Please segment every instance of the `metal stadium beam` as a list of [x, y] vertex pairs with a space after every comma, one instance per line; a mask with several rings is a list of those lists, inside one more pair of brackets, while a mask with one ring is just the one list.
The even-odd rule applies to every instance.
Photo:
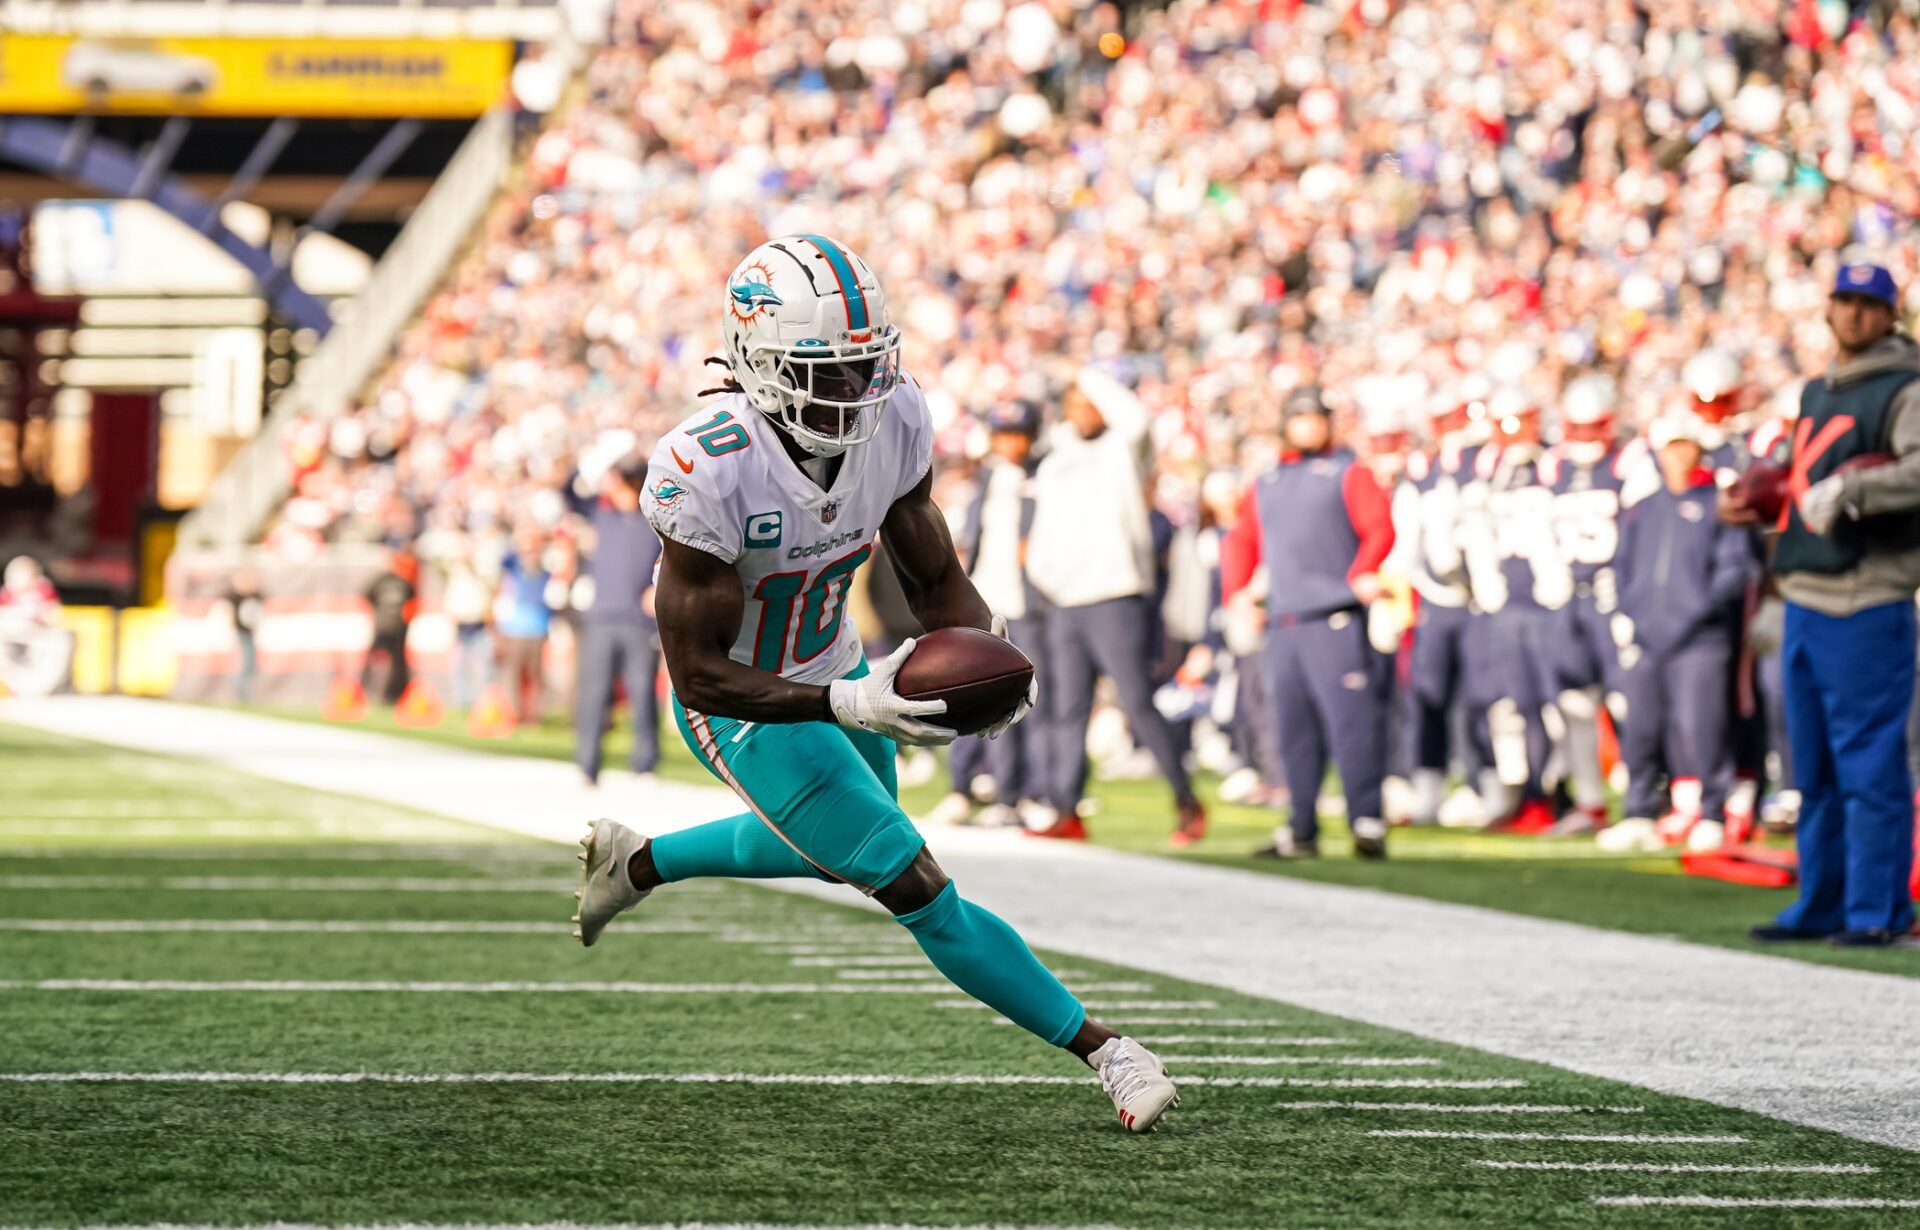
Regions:
[[130, 193], [132, 197], [148, 199], [163, 177], [171, 168], [173, 160], [191, 125], [191, 119], [177, 115], [168, 118], [160, 134], [149, 147], [138, 169]]
[[[68, 122], [37, 118], [0, 120], [0, 157], [55, 177], [77, 182], [114, 198], [144, 197], [208, 238], [248, 269], [276, 310], [296, 324], [325, 335], [334, 323], [325, 305], [277, 272], [271, 253], [236, 236], [220, 222], [218, 209], [169, 174], [155, 173], [151, 185], [142, 185], [142, 168], [148, 160], [117, 142], [98, 139], [88, 116]], [[155, 146], [166, 143], [165, 132]], [[135, 189], [149, 187], [144, 194]]]
[[212, 206], [215, 216], [227, 205], [248, 195], [266, 175], [299, 128], [299, 120], [291, 117], [281, 117], [274, 120], [261, 136]]

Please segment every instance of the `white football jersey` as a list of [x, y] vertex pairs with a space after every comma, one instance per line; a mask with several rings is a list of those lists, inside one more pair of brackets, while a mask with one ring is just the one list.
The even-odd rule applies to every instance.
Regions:
[[730, 655], [734, 660], [804, 682], [824, 684], [848, 674], [861, 659], [863, 642], [844, 610], [854, 574], [869, 559], [887, 511], [927, 474], [932, 461], [933, 430], [923, 395], [913, 380], [904, 378], [884, 408], [874, 438], [845, 452], [831, 487], [822, 490], [787, 454], [772, 423], [737, 393], [711, 402], [661, 438], [650, 460], [641, 506], [661, 537], [703, 550], [735, 565], [745, 594], [745, 614]]

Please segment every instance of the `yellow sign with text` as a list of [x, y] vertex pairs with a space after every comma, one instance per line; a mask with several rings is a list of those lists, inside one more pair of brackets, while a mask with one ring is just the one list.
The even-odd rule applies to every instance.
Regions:
[[468, 118], [480, 114], [503, 97], [512, 65], [512, 44], [504, 40], [208, 38], [105, 39], [34, 35], [0, 35], [0, 113], [70, 114], [84, 112], [119, 114], [235, 116]]

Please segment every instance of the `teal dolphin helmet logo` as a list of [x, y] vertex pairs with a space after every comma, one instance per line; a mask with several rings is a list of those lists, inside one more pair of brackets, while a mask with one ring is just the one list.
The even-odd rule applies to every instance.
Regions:
[[754, 318], [765, 306], [781, 306], [784, 302], [770, 283], [771, 273], [764, 265], [756, 263], [741, 271], [739, 277], [729, 285], [729, 307], [736, 318], [744, 320]]

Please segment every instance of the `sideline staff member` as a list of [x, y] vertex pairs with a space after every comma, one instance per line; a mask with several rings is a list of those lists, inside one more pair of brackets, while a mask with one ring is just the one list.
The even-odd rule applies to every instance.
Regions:
[[[1920, 345], [1895, 331], [1896, 289], [1885, 268], [1856, 264], [1840, 268], [1826, 316], [1839, 350], [1825, 377], [1807, 383], [1793, 437], [1790, 491], [1773, 562], [1786, 608], [1782, 653], [1788, 735], [1803, 799], [1798, 828], [1801, 896], [1770, 925], [1753, 928], [1752, 937], [1763, 942], [1822, 939], [1847, 947], [1878, 947], [1900, 942], [1916, 919], [1909, 890], [1914, 834], [1906, 735], [1915, 677], [1916, 588], [1920, 586]], [[1844, 462], [1871, 453], [1893, 453], [1898, 460], [1881, 468], [1838, 472]], [[1723, 509], [1729, 520], [1753, 517], [1737, 500]]]

